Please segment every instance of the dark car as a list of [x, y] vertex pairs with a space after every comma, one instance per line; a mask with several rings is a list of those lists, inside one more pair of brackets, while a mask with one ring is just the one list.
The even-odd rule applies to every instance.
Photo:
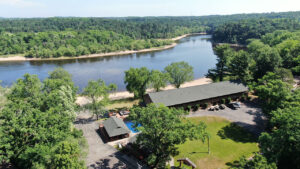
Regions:
[[238, 102], [231, 102], [233, 103], [229, 103], [228, 106], [228, 107], [234, 110], [235, 110], [239, 108], [240, 108], [240, 103]]
[[225, 109], [225, 105], [224, 104], [220, 104], [222, 105], [219, 105], [219, 107], [221, 110]]

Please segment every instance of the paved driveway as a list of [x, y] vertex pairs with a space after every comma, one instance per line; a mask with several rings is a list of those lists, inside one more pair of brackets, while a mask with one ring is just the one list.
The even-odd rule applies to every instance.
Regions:
[[75, 123], [75, 127], [78, 129], [81, 129], [83, 132], [83, 134], [87, 141], [89, 147], [88, 151], [89, 150], [86, 161], [86, 164], [89, 166], [93, 164], [97, 161], [103, 158], [113, 154], [118, 151], [116, 149], [106, 144], [104, 144], [98, 132], [99, 123], [96, 121], [92, 119], [86, 119], [80, 118], [82, 119], [78, 119]]
[[194, 112], [187, 116], [188, 117], [210, 116], [217, 116], [225, 118], [235, 123], [240, 126], [245, 128], [254, 134], [258, 136], [259, 136], [262, 131], [264, 131], [266, 120], [265, 116], [262, 113], [261, 109], [257, 107], [254, 103], [248, 102], [241, 104], [241, 108], [236, 110], [233, 110], [227, 107], [223, 110], [215, 111], [202, 110], [195, 112]]

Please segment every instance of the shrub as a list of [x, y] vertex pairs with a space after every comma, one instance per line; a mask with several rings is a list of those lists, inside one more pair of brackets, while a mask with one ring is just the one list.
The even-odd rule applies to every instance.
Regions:
[[231, 97], [228, 97], [226, 101], [227, 104], [231, 102], [232, 101]]

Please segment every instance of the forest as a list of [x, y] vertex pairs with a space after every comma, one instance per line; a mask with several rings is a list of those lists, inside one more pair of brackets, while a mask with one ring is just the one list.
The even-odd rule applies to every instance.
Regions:
[[206, 32], [213, 35], [213, 41], [217, 42], [236, 43], [245, 44], [247, 39], [259, 38], [267, 33], [270, 33], [276, 30], [288, 30], [292, 31], [300, 28], [299, 17], [300, 19], [300, 12], [284, 12], [282, 13], [246, 14], [202, 16], [180, 17], [135, 17], [113, 18], [75, 18], [71, 17], [37, 18], [32, 18], [26, 19], [18, 18], [8, 19], [4, 18], [0, 19], [0, 55], [13, 55], [20, 54], [30, 58], [45, 58], [66, 56], [71, 57], [89, 54], [112, 52], [126, 50], [138, 50], [162, 46], [173, 43], [168, 39], [185, 34], [192, 33]]
[[[233, 80], [237, 80], [247, 84], [252, 94], [257, 96], [261, 107], [268, 120], [267, 131], [261, 134], [258, 140], [261, 154], [256, 160], [248, 160], [242, 159], [239, 163], [239, 168], [299, 168], [300, 151], [299, 147], [300, 139], [300, 131], [299, 127], [300, 119], [300, 89], [294, 86], [294, 76], [299, 76], [300, 61], [300, 31], [293, 32], [278, 30], [274, 32], [266, 34], [259, 39], [254, 39], [250, 40], [246, 50], [234, 50], [228, 44], [216, 46], [215, 51], [218, 57], [216, 67], [208, 71], [207, 77], [211, 77], [214, 81]], [[267, 161], [263, 162], [264, 158]]]

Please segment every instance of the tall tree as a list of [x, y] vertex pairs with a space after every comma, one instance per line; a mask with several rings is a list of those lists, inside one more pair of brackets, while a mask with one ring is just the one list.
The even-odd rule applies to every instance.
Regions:
[[158, 92], [162, 88], [166, 87], [166, 85], [169, 80], [170, 79], [169, 74], [161, 72], [157, 70], [153, 70], [151, 71], [150, 82], [151, 86]]
[[[0, 164], [5, 163], [11, 163], [16, 166], [22, 168], [52, 168], [53, 166], [50, 159], [53, 157], [53, 148], [61, 142], [67, 139], [71, 140], [76, 139], [74, 135], [75, 129], [71, 130], [75, 112], [75, 104], [72, 95], [72, 91], [70, 86], [66, 84], [57, 87], [50, 90], [43, 88], [44, 84], [40, 82], [36, 75], [25, 74], [23, 79], [19, 79], [15, 85], [12, 88], [11, 92], [8, 96], [9, 103], [1, 110], [0, 115]], [[79, 158], [74, 157], [74, 160], [80, 162]], [[82, 138], [82, 134], [77, 136]]]
[[220, 80], [218, 81], [223, 81], [224, 78], [227, 74], [228, 76], [228, 66], [230, 58], [233, 54], [233, 51], [228, 44], [224, 44], [226, 45], [218, 45], [214, 50], [217, 56], [217, 61], [216, 68], [208, 70], [208, 74], [206, 76], [213, 79], [215, 81]]
[[129, 92], [134, 93], [134, 97], [137, 98], [143, 98], [143, 97], [146, 92], [147, 86], [150, 82], [150, 71], [145, 67], [141, 67], [143, 68], [131, 68], [127, 71], [125, 73], [125, 80], [126, 88]]
[[247, 52], [243, 51], [238, 51], [240, 52], [235, 53], [230, 60], [229, 67], [228, 65], [230, 74], [234, 79], [238, 79], [245, 83], [249, 82], [252, 78], [252, 76], [251, 67], [255, 64], [253, 59], [251, 59], [251, 58]]
[[255, 60], [256, 64], [253, 68], [254, 76], [255, 80], [256, 80], [263, 77], [267, 72], [272, 72], [276, 69], [281, 66], [282, 59], [281, 58], [277, 50], [269, 46], [264, 44], [260, 41], [258, 40], [254, 40], [248, 45], [249, 51], [251, 54], [253, 59]]
[[298, 101], [298, 105], [289, 108], [279, 109], [273, 112], [272, 113], [272, 117], [270, 121], [272, 127], [273, 125], [274, 127], [270, 133], [263, 133], [259, 138], [260, 147], [263, 154], [270, 160], [277, 163], [278, 167], [283, 169], [288, 168], [300, 168], [300, 163], [299, 165], [300, 157], [300, 112], [300, 105]]
[[147, 149], [150, 154], [149, 155], [146, 160], [151, 167], [156, 168], [161, 168], [165, 167], [167, 161], [169, 161], [171, 156], [177, 155], [178, 153], [176, 145], [182, 144], [188, 140], [186, 139], [202, 139], [204, 141], [207, 135], [205, 129], [206, 127], [204, 123], [200, 123], [196, 125], [183, 118], [184, 112], [183, 110], [175, 109], [169, 109], [167, 106], [151, 104], [146, 107], [135, 107], [131, 109], [130, 118], [141, 133], [137, 136], [137, 143], [143, 148]]
[[194, 76], [193, 67], [188, 64], [189, 63], [183, 62], [176, 62], [172, 63], [166, 67], [165, 68], [165, 72], [168, 73], [171, 79], [170, 82], [171, 84], [175, 85], [176, 88], [179, 88], [183, 83], [188, 81], [193, 80]]
[[82, 94], [86, 96], [92, 100], [92, 103], [87, 107], [92, 110], [93, 114], [96, 115], [98, 121], [99, 115], [101, 115], [104, 111], [104, 107], [108, 104], [109, 100], [109, 94], [108, 92], [116, 90], [117, 86], [114, 84], [110, 84], [108, 87], [103, 80], [99, 79], [96, 81], [89, 81], [88, 84], [84, 90]]
[[269, 114], [272, 110], [276, 110], [277, 108], [282, 107], [284, 102], [287, 101], [291, 94], [291, 86], [287, 83], [284, 82], [280, 80], [280, 76], [277, 75], [273, 73], [269, 72], [261, 79], [260, 78], [258, 84], [255, 88], [255, 92], [259, 98], [263, 103], [263, 108], [265, 112], [265, 113]]

